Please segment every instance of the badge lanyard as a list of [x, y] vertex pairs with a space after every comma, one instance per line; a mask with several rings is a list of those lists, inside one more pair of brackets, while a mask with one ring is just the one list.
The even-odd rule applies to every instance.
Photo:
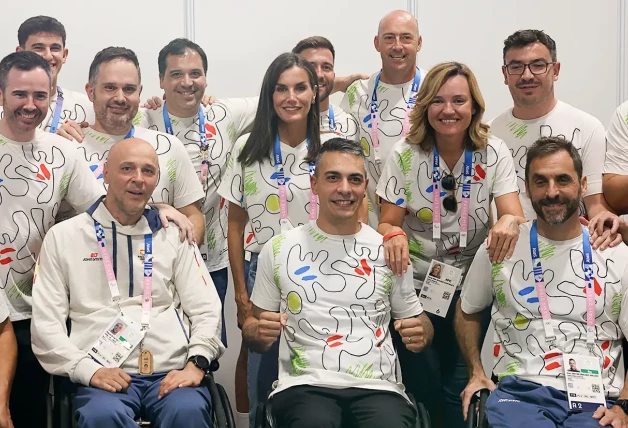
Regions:
[[[288, 229], [289, 222], [288, 217], [288, 213], [287, 192], [285, 182], [285, 178], [281, 150], [281, 146], [278, 133], [276, 136], [274, 147], [274, 157], [280, 205], [280, 221], [281, 231], [284, 232]], [[317, 217], [317, 207], [318, 199], [310, 187], [310, 221], [316, 221]], [[310, 176], [314, 176], [315, 169], [314, 162], [309, 162], [309, 172]], [[307, 142], [308, 150], [310, 145], [309, 136]]]
[[[467, 245], [468, 225], [468, 220], [470, 205], [471, 182], [473, 163], [473, 153], [469, 150], [465, 148], [464, 157], [462, 199], [460, 219], [460, 230], [459, 247], [464, 249]], [[432, 198], [433, 224], [433, 240], [440, 240], [441, 236], [441, 215], [440, 180], [441, 176], [440, 171], [440, 160], [437, 148], [433, 146], [433, 175]], [[453, 198], [456, 197], [454, 188]]]
[[[370, 107], [371, 119], [371, 131], [370, 129], [372, 143], [376, 162], [381, 162], [379, 151], [378, 120], [377, 91], [380, 82], [381, 72], [376, 77], [372, 95]], [[421, 73], [417, 66], [406, 109], [402, 132], [402, 136], [406, 136], [409, 130], [409, 112], [414, 107], [421, 80]]]
[[334, 109], [330, 102], [328, 112], [329, 127], [329, 131], [331, 132], [335, 132], [336, 125]]
[[51, 133], [56, 133], [57, 131], [64, 100], [62, 88], [58, 86], [57, 89], [57, 97], [56, 104], [51, 125], [49, 131]]
[[[143, 294], [141, 324], [143, 332], [149, 328], [152, 305], [152, 270], [153, 266], [152, 245], [152, 234], [145, 234], [144, 263], [144, 271]], [[122, 311], [119, 303], [120, 299], [120, 294], [119, 289], [115, 275], [111, 258], [106, 245], [104, 229], [100, 223], [94, 220], [95, 231], [101, 254], [106, 276], [112, 299], [118, 306], [121, 313]]]
[[[530, 246], [535, 286], [539, 302], [540, 312], [542, 316], [546, 342], [552, 344], [556, 341], [556, 337], [552, 322], [545, 286], [542, 266], [538, 243], [537, 221], [534, 221], [530, 231]], [[592, 353], [595, 341], [595, 305], [594, 278], [592, 264], [592, 253], [589, 238], [588, 230], [582, 225], [582, 231], [584, 260], [583, 260], [586, 289], [586, 306], [587, 314], [586, 319], [587, 329], [587, 346]]]
[[134, 125], [132, 125], [129, 131], [124, 138], [125, 139], [129, 139], [134, 137]]
[[[199, 127], [200, 144], [201, 166], [201, 173], [200, 180], [203, 185], [207, 182], [209, 167], [209, 145], [207, 141], [207, 137], [205, 127], [205, 116], [201, 105], [199, 107], [198, 119]], [[164, 103], [163, 110], [162, 109], [166, 133], [173, 135], [175, 135], [168, 112], [166, 103]]]

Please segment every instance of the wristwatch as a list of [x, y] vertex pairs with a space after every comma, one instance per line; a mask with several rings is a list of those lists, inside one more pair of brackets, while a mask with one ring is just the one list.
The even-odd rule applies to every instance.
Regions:
[[621, 407], [624, 412], [624, 413], [628, 414], [628, 400], [624, 399], [619, 399], [615, 401], [615, 405]]
[[206, 374], [209, 372], [210, 364], [209, 360], [205, 357], [201, 355], [196, 355], [189, 358], [187, 362], [192, 362], [195, 366], [201, 370]]

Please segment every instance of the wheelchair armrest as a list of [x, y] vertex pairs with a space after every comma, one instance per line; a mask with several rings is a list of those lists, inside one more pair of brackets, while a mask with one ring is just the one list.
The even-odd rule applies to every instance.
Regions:
[[467, 428], [479, 428], [483, 427], [487, 423], [485, 413], [486, 402], [491, 392], [487, 389], [483, 389], [479, 391], [479, 394], [475, 394], [472, 398], [468, 409], [467, 422]]

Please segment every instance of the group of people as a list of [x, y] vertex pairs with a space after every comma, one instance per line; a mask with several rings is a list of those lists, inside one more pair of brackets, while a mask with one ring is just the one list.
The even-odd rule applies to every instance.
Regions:
[[[159, 79], [165, 97], [153, 97], [140, 109], [141, 73], [135, 52], [123, 47], [107, 47], [94, 56], [84, 94], [56, 86], [68, 53], [64, 26], [52, 17], [29, 18], [18, 28], [18, 50], [0, 61], [0, 289], [0, 427], [45, 427], [50, 375], [68, 378], [75, 387], [74, 410], [79, 427], [134, 427], [139, 416], [159, 427], [211, 426], [211, 399], [203, 383], [227, 346], [224, 317], [237, 316], [243, 338], [235, 374], [237, 418], [252, 426], [258, 404], [270, 398], [279, 427], [414, 427], [417, 416], [412, 397], [427, 407], [434, 427], [464, 427], [470, 398], [481, 389], [493, 390], [486, 407], [489, 424], [496, 427], [561, 426], [628, 426], [628, 397], [622, 351], [628, 311], [624, 311], [628, 225], [618, 215], [628, 213], [628, 102], [618, 107], [607, 130], [596, 118], [557, 99], [553, 90], [561, 69], [554, 40], [542, 30], [520, 30], [505, 38], [502, 71], [515, 105], [488, 123], [484, 121], [485, 103], [473, 72], [464, 64], [446, 61], [426, 71], [416, 66], [422, 42], [416, 18], [402, 10], [383, 16], [373, 42], [383, 61], [380, 72], [336, 78], [334, 45], [322, 36], [306, 38], [273, 60], [263, 78], [259, 97], [214, 100], [206, 96], [207, 55], [199, 45], [187, 39], [173, 39], [158, 53]], [[492, 373], [484, 373], [480, 352], [490, 317], [494, 323]], [[238, 314], [222, 314], [230, 269]], [[346, 92], [340, 106], [331, 105], [329, 95], [335, 91]], [[590, 381], [591, 391], [582, 394], [577, 385]]]

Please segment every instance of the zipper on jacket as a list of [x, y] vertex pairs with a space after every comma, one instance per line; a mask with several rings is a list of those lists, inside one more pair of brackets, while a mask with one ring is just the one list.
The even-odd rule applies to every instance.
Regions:
[[133, 297], [134, 293], [134, 285], [133, 262], [133, 256], [132, 237], [128, 235], [127, 236], [128, 249], [129, 273], [129, 297]]

